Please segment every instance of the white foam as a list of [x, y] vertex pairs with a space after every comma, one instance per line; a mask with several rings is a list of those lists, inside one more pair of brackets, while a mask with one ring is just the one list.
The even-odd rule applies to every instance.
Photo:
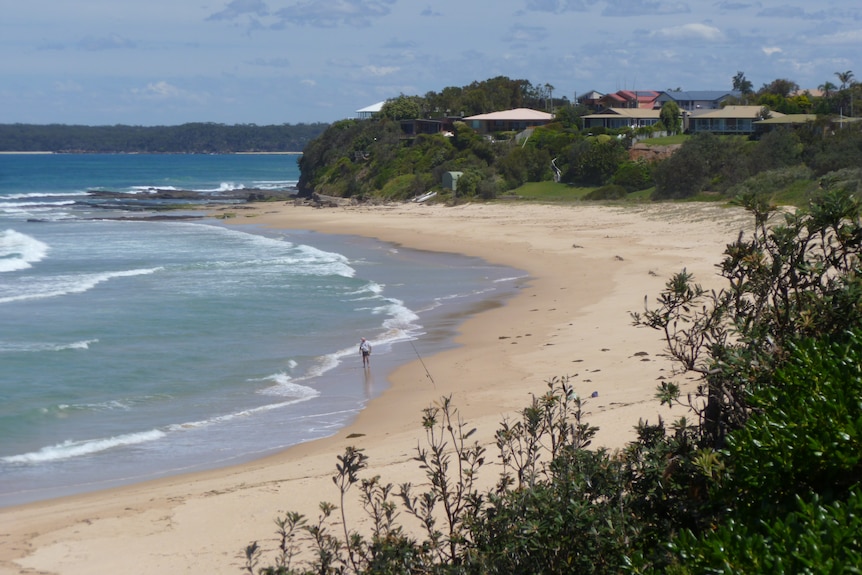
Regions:
[[93, 344], [98, 343], [98, 339], [84, 340], [68, 343], [46, 343], [8, 342], [0, 341], [0, 353], [5, 352], [38, 352], [53, 351], [76, 350], [87, 350]]
[[126, 434], [104, 439], [86, 440], [78, 441], [68, 440], [60, 444], [44, 447], [37, 451], [18, 455], [7, 456], [0, 458], [5, 463], [41, 463], [66, 459], [97, 453], [118, 447], [134, 445], [158, 440], [165, 436], [165, 432], [158, 430], [149, 431]]
[[152, 274], [164, 269], [161, 267], [157, 267], [92, 274], [87, 274], [71, 276], [54, 276], [42, 285], [40, 289], [29, 289], [25, 292], [12, 295], [0, 296], [0, 303], [57, 297], [70, 294], [81, 293], [88, 291], [101, 283], [117, 278], [129, 277]]
[[33, 264], [42, 261], [49, 251], [49, 245], [30, 236], [10, 229], [0, 232], [0, 272], [8, 272], [31, 268]]

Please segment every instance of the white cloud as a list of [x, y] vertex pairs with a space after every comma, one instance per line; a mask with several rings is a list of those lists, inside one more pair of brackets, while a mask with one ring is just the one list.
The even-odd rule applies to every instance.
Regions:
[[720, 41], [724, 39], [724, 35], [717, 27], [699, 23], [689, 23], [678, 26], [663, 28], [651, 33], [649, 36], [677, 40], [694, 39], [708, 41]]
[[761, 48], [762, 52], [768, 56], [772, 56], [774, 54], [778, 53], [782, 53], [783, 51], [780, 47], [770, 46], [765, 46]]
[[809, 39], [809, 43], [815, 44], [832, 45], [841, 45], [845, 44], [857, 47], [862, 43], [862, 29], [857, 29], [853, 30], [848, 30], [834, 33], [823, 36], [817, 36]]
[[396, 73], [401, 69], [399, 67], [391, 66], [376, 66], [370, 65], [363, 67], [363, 71], [372, 76], [377, 77], [382, 77], [390, 75]]
[[198, 100], [196, 96], [189, 92], [171, 84], [163, 80], [162, 81], [154, 82], [147, 84], [145, 88], [141, 89], [138, 88], [132, 89], [132, 93], [143, 98], [163, 100], [175, 99]]

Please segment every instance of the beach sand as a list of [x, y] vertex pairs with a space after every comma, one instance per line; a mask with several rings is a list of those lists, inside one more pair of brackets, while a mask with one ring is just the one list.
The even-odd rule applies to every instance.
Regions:
[[[741, 209], [701, 204], [668, 204], [624, 206], [497, 204], [448, 207], [416, 204], [316, 209], [304, 206], [260, 204], [237, 210], [230, 223], [366, 236], [412, 248], [466, 254], [526, 271], [530, 277], [518, 294], [505, 305], [476, 314], [461, 325], [456, 348], [401, 367], [388, 376], [390, 388], [368, 406], [350, 426], [331, 437], [289, 449], [284, 453], [244, 465], [0, 510], [0, 574], [15, 573], [238, 573], [244, 565], [243, 548], [256, 539], [266, 550], [276, 547], [274, 518], [294, 509], [316, 520], [318, 501], [338, 502], [338, 492], [332, 482], [337, 457], [348, 445], [364, 449], [370, 460], [364, 476], [380, 475], [385, 483], [424, 482], [424, 474], [413, 459], [417, 445], [425, 442], [421, 424], [422, 409], [448, 395], [481, 442], [489, 445], [489, 459], [493, 459], [492, 435], [504, 418], [512, 418], [536, 396], [547, 390], [547, 379], [566, 375], [585, 401], [588, 422], [601, 428], [593, 445], [616, 450], [632, 439], [638, 420], [673, 420], [686, 414], [681, 408], [662, 408], [654, 397], [659, 378], [672, 376], [659, 332], [633, 327], [629, 312], [643, 310], [645, 296], [652, 303], [672, 274], [686, 268], [704, 287], [722, 287], [715, 268], [725, 248], [751, 221]], [[357, 506], [347, 508], [355, 527], [362, 524]], [[482, 472], [486, 483], [497, 479], [491, 466]]]

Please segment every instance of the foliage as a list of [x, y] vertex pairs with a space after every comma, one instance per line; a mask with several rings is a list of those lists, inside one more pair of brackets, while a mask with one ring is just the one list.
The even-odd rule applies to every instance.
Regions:
[[620, 164], [610, 180], [611, 184], [623, 187], [627, 193], [642, 190], [653, 186], [653, 165], [645, 161], [640, 160], [632, 162], [624, 162]]
[[[808, 210], [784, 215], [784, 224], [769, 228], [766, 221], [777, 209], [754, 192], [741, 197], [737, 200], [755, 215], [755, 228], [750, 241], [741, 236], [727, 248], [719, 269], [729, 286], [717, 292], [705, 292], [685, 270], [671, 277], [658, 301], [658, 307], [633, 314], [634, 324], [662, 331], [670, 354], [683, 370], [699, 373], [703, 379], [695, 394], [689, 397], [688, 404], [699, 415], [704, 444], [717, 448], [723, 447], [728, 433], [743, 426], [752, 412], [748, 394], [752, 388], [764, 385], [788, 354], [788, 344], [798, 337], [839, 337], [847, 330], [862, 323], [862, 281], [857, 273], [862, 245], [860, 201], [843, 187], [835, 185], [813, 200]], [[679, 399], [679, 386], [665, 381], [661, 396], [663, 401], [671, 404]]]
[[676, 134], [680, 132], [682, 123], [680, 114], [680, 110], [676, 102], [669, 100], [662, 105], [660, 112], [660, 120], [670, 134]]
[[836, 341], [831, 338], [809, 339], [790, 346], [788, 362], [776, 372], [771, 385], [752, 390], [749, 400], [755, 411], [746, 426], [730, 436], [726, 452], [720, 455], [727, 465], [714, 489], [716, 502], [728, 510], [720, 524], [697, 535], [691, 530], [684, 530], [670, 548], [685, 562], [687, 573], [846, 573], [849, 565], [862, 566], [862, 488], [862, 375], [862, 332], [857, 329]]
[[753, 93], [753, 86], [752, 82], [745, 78], [744, 72], [738, 71], [736, 75], [732, 78], [732, 89], [741, 93], [744, 95], [747, 95]]
[[327, 124], [320, 123], [308, 124], [259, 126], [254, 124], [228, 125], [213, 123], [190, 123], [176, 126], [139, 126], [117, 125], [109, 126], [6, 124], [0, 124], [0, 151], [30, 151], [126, 153], [220, 153], [245, 152], [301, 152], [307, 144], [326, 130]]
[[707, 132], [697, 134], [683, 144], [681, 148], [669, 158], [657, 165], [654, 174], [656, 186], [654, 199], [679, 199], [692, 196], [703, 190], [721, 191], [745, 178], [749, 171], [746, 165], [747, 155], [743, 152], [744, 142], [737, 138], [723, 138]]
[[421, 118], [423, 113], [421, 99], [415, 96], [412, 97], [403, 95], [385, 102], [380, 112], [380, 116], [386, 118], [394, 120]]

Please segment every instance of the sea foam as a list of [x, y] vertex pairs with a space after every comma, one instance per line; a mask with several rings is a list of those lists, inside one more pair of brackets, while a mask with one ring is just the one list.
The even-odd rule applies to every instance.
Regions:
[[20, 233], [11, 229], [0, 232], [0, 272], [8, 272], [31, 268], [33, 264], [43, 260], [49, 250], [48, 245], [28, 235]]

